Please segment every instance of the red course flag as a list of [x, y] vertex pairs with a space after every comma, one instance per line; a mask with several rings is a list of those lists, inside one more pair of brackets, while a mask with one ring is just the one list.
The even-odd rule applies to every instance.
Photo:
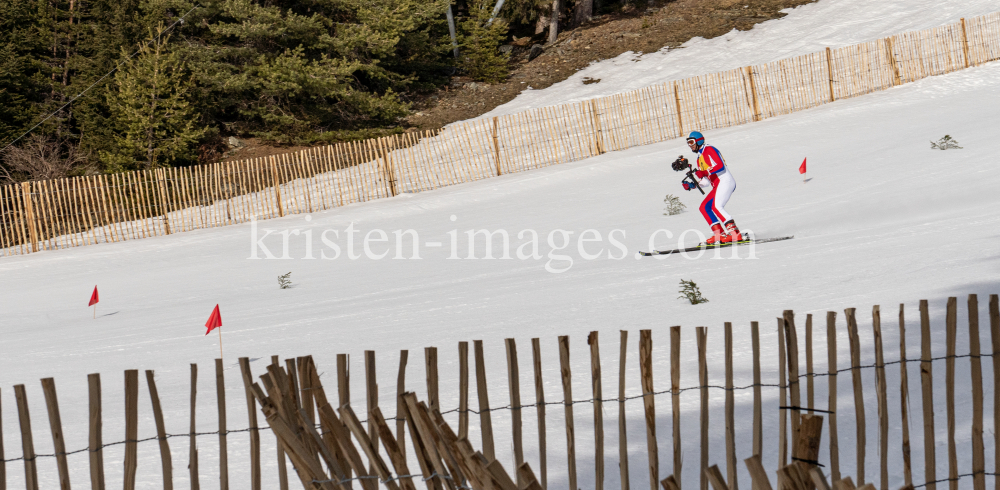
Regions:
[[92, 306], [98, 303], [99, 301], [99, 296], [97, 286], [95, 286], [91, 297], [88, 306]]
[[205, 325], [207, 328], [206, 335], [216, 328], [222, 326], [222, 322], [218, 303], [214, 309]]
[[805, 157], [802, 163], [799, 168], [800, 175], [801, 174], [805, 174], [807, 170], [806, 162], [806, 158]]

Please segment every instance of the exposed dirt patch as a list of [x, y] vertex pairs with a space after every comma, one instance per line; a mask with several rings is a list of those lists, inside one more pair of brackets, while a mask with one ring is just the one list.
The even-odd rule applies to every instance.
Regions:
[[[779, 10], [814, 2], [814, 0], [680, 0], [671, 2], [652, 2], [646, 10], [603, 15], [578, 28], [561, 32], [555, 44], [545, 47], [545, 52], [528, 62], [527, 49], [515, 49], [513, 60], [515, 66], [506, 82], [492, 85], [472, 82], [469, 78], [453, 77], [451, 87], [422, 97], [415, 102], [415, 113], [406, 119], [407, 124], [420, 129], [438, 128], [449, 123], [479, 116], [513, 99], [527, 87], [542, 89], [564, 80], [592, 62], [615, 57], [627, 51], [653, 52], [665, 47], [677, 47], [694, 37], [714, 38], [735, 29], [748, 30], [757, 23], [785, 16]], [[528, 43], [545, 43], [541, 35]]]
[[308, 148], [308, 146], [273, 146], [262, 142], [256, 138], [238, 138], [236, 142], [236, 146], [228, 146], [229, 149], [222, 154], [220, 160], [225, 162], [260, 158], [274, 155], [294, 152]]
[[[529, 85], [534, 89], [543, 89], [566, 79], [592, 62], [616, 57], [625, 52], [653, 52], [663, 48], [675, 48], [694, 37], [714, 38], [735, 29], [748, 30], [758, 23], [785, 16], [779, 10], [810, 3], [816, 0], [678, 0], [669, 2], [651, 1], [648, 8], [602, 15], [581, 26], [561, 32], [556, 42], [545, 46], [545, 52], [528, 62], [528, 54], [532, 44], [545, 44], [544, 33], [532, 39], [520, 38], [512, 50], [512, 73], [506, 82], [495, 84], [477, 83], [466, 77], [453, 77], [450, 85], [439, 91], [414, 97], [414, 112], [404, 123], [408, 130], [435, 129], [450, 123], [479, 116], [513, 99]], [[254, 139], [243, 139], [244, 146], [226, 152], [223, 160], [229, 161], [265, 156], [299, 150], [305, 147], [278, 147], [262, 144]], [[583, 83], [598, 83], [599, 79], [590, 79]]]

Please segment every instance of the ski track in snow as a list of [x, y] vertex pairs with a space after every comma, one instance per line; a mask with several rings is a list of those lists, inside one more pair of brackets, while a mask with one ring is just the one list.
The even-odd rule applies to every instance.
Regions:
[[[198, 431], [217, 430], [213, 360], [218, 354], [217, 336], [204, 337], [202, 326], [216, 302], [222, 306], [229, 429], [246, 428], [246, 411], [236, 357], [261, 358], [250, 365], [258, 376], [271, 356], [313, 355], [329, 390], [335, 382], [335, 353], [352, 353], [354, 409], [365, 407], [363, 350], [377, 351], [380, 397], [386, 416], [393, 416], [398, 349], [411, 351], [406, 385], [425, 397], [422, 347], [438, 346], [442, 408], [458, 407], [457, 341], [484, 339], [491, 407], [506, 406], [508, 398], [503, 338], [515, 337], [520, 347], [522, 403], [534, 403], [529, 339], [541, 338], [546, 401], [562, 401], [556, 336], [571, 336], [574, 399], [590, 399], [588, 331], [601, 331], [605, 399], [617, 393], [618, 329], [630, 330], [626, 395], [638, 395], [638, 330], [653, 329], [655, 389], [669, 388], [669, 326], [682, 325], [682, 387], [698, 385], [694, 326], [709, 326], [709, 384], [724, 384], [722, 323], [734, 322], [736, 386], [752, 384], [749, 321], [761, 321], [763, 383], [777, 383], [775, 316], [794, 308], [802, 341], [806, 313], [813, 313], [817, 371], [826, 370], [825, 311], [838, 311], [839, 367], [850, 365], [843, 309], [857, 306], [864, 364], [872, 364], [871, 305], [881, 303], [886, 359], [898, 358], [897, 304], [906, 303], [908, 357], [919, 357], [918, 299], [930, 299], [935, 356], [945, 354], [944, 307], [947, 296], [959, 295], [958, 353], [967, 348], [965, 294], [979, 293], [981, 308], [998, 288], [998, 151], [1000, 64], [995, 63], [757, 123], [707, 133], [708, 141], [721, 149], [739, 184], [729, 208], [741, 226], [763, 236], [795, 234], [794, 240], [758, 246], [756, 260], [711, 259], [633, 258], [656, 229], [671, 229], [673, 241], [660, 234], [654, 247], [674, 246], [682, 230], [707, 228], [697, 210], [701, 195], [683, 192], [668, 163], [686, 148], [674, 140], [543, 169], [316, 213], [260, 222], [259, 228], [313, 230], [314, 255], [321, 253], [320, 232], [336, 228], [346, 255], [344, 229], [352, 222], [361, 230], [356, 247], [371, 229], [397, 230], [416, 229], [422, 242], [441, 241], [445, 248], [422, 248], [420, 260], [364, 259], [306, 260], [303, 235], [290, 237], [290, 260], [249, 260], [250, 224], [0, 259], [0, 307], [3, 337], [0, 365], [5, 458], [19, 457], [20, 438], [12, 385], [25, 382], [32, 411], [36, 452], [53, 453], [39, 377], [55, 377], [68, 451], [87, 446], [87, 373], [102, 373], [105, 442], [123, 440], [123, 369], [155, 369], [169, 434], [188, 432], [189, 363], [199, 363]], [[575, 258], [571, 270], [560, 274], [546, 273], [543, 260], [448, 260], [448, 231], [456, 230], [461, 244], [468, 229], [508, 230], [515, 251], [520, 229], [538, 230], [543, 257], [550, 250], [545, 238], [551, 230], [599, 230], [605, 241], [587, 245], [620, 254], [607, 241], [608, 231], [623, 228], [629, 253], [623, 260], [582, 260], [575, 243], [564, 252]], [[973, 16], [982, 5], [945, 5], [933, 11], [921, 1], [911, 20], [896, 1], [858, 22], [863, 25], [895, 19], [891, 31], [928, 26], [930, 17]], [[843, 1], [805, 5], [782, 21], [765, 23], [760, 32], [816, 32], [806, 15], [841, 19], [861, 2]], [[682, 394], [685, 487], [697, 486], [699, 395], [696, 389]], [[632, 487], [648, 485], [642, 403], [635, 399], [627, 404]], [[547, 410], [549, 485], [566, 486], [563, 409], [553, 405]], [[580, 488], [593, 488], [592, 405], [574, 405]], [[854, 476], [854, 423], [850, 376], [839, 376], [841, 471]], [[878, 480], [877, 420], [873, 370], [865, 370], [868, 481]], [[764, 388], [764, 465], [774, 469], [777, 459], [777, 389]], [[657, 396], [661, 478], [672, 471], [670, 397]], [[752, 390], [736, 391], [738, 458], [750, 456]], [[161, 487], [159, 452], [154, 441], [139, 445], [138, 488]], [[947, 474], [943, 362], [935, 368], [939, 478]], [[724, 468], [723, 391], [712, 389], [711, 462]], [[230, 479], [234, 488], [246, 488], [247, 435], [229, 436]], [[216, 437], [199, 437], [201, 485], [216, 489], [218, 478]], [[605, 404], [607, 489], [618, 487], [614, 403]], [[918, 364], [909, 364], [911, 441], [923, 441]], [[512, 463], [509, 410], [492, 412], [499, 460], [509, 469]], [[176, 486], [187, 487], [187, 437], [170, 438]], [[107, 486], [121, 486], [124, 445], [105, 449]], [[711, 303], [692, 307], [676, 297], [679, 279], [694, 279]], [[277, 487], [274, 438], [263, 434], [264, 488]], [[145, 381], [141, 381], [139, 438], [156, 435]], [[959, 402], [957, 417], [960, 454], [968, 458], [970, 407]], [[525, 459], [537, 463], [536, 419], [524, 413]], [[57, 487], [55, 458], [38, 459], [41, 487]], [[899, 368], [887, 368], [890, 414], [898, 413]], [[86, 452], [68, 457], [76, 486], [88, 480]], [[678, 194], [689, 210], [678, 216], [663, 216], [663, 194]], [[950, 133], [965, 149], [949, 151], [930, 150], [928, 141]], [[970, 393], [968, 360], [958, 359], [956, 394]], [[890, 451], [891, 487], [902, 485], [901, 455]], [[85, 302], [96, 283], [103, 297], [93, 321]], [[24, 485], [19, 461], [6, 466], [11, 488]], [[922, 482], [923, 452], [918, 442], [912, 454], [916, 483]], [[275, 277], [290, 270], [294, 289], [278, 290]], [[803, 184], [796, 170], [803, 157], [809, 157], [809, 183]], [[818, 408], [827, 406], [825, 378], [815, 385]], [[899, 447], [900, 420], [891, 418], [890, 447]], [[479, 448], [478, 416], [470, 415], [471, 442]], [[857, 22], [829, 26], [830, 37]], [[282, 240], [272, 235], [265, 243], [276, 252]], [[740, 483], [749, 489], [749, 476], [740, 464]], [[981, 310], [982, 345], [990, 341]], [[993, 461], [993, 444], [986, 442], [986, 461]], [[826, 434], [819, 460], [829, 458]]]

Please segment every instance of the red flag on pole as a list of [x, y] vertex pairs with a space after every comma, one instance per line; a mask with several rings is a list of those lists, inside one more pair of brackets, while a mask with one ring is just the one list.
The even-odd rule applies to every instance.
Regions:
[[89, 302], [88, 306], [92, 306], [98, 303], [99, 301], [99, 296], [97, 287], [96, 284]]
[[800, 174], [805, 174], [807, 170], [806, 159], [805, 157], [804, 159], [801, 165], [800, 164], [799, 170]]
[[222, 326], [221, 316], [219, 309], [219, 305], [217, 304], [214, 309], [205, 325], [207, 328], [206, 335], [216, 328]]

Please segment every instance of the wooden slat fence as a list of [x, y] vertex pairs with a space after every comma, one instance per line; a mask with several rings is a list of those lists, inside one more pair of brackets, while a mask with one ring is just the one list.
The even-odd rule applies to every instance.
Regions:
[[[778, 320], [778, 332], [762, 350], [756, 321], [750, 330], [754, 383], [734, 387], [733, 342], [745, 341], [746, 330], [735, 339], [733, 325], [727, 322], [722, 330], [696, 329], [698, 365], [680, 363], [680, 327], [670, 328], [669, 364], [669, 379], [653, 377], [653, 330], [641, 330], [631, 363], [638, 359], [641, 393], [625, 396], [626, 333], [621, 331], [618, 398], [603, 399], [598, 331], [586, 337], [589, 361], [574, 364], [590, 367], [588, 399], [573, 399], [569, 336], [560, 336], [547, 350], [559, 363], [559, 380], [548, 381], [563, 388], [563, 400], [544, 401], [540, 340], [531, 338], [536, 390], [534, 400], [522, 399], [515, 339], [505, 340], [506, 376], [493, 372], [494, 379], [508, 379], [510, 400], [490, 403], [486, 396], [487, 374], [482, 341], [474, 342], [481, 452], [472, 450], [468, 427], [468, 376], [459, 376], [460, 408], [442, 411], [438, 397], [438, 349], [425, 348], [426, 404], [405, 387], [406, 351], [402, 351], [394, 400], [379, 405], [375, 351], [365, 351], [365, 411], [358, 417], [350, 405], [347, 356], [338, 354], [337, 403], [328, 398], [311, 355], [258, 366], [260, 383], [256, 383], [248, 357], [239, 362], [249, 416], [247, 429], [227, 430], [223, 361], [215, 360], [218, 431], [195, 433], [197, 365], [191, 365], [190, 431], [167, 435], [162, 401], [152, 371], [144, 371], [157, 436], [139, 440], [138, 405], [142, 399], [139, 370], [125, 370], [125, 421], [114, 424], [103, 423], [100, 374], [88, 375], [89, 446], [67, 449], [54, 378], [41, 379], [54, 454], [37, 454], [35, 438], [42, 425], [32, 421], [25, 385], [14, 385], [21, 456], [5, 459], [3, 427], [0, 422], [0, 489], [6, 489], [15, 464], [23, 465], [25, 489], [39, 489], [38, 458], [55, 458], [60, 488], [84, 485], [88, 476], [70, 471], [73, 460], [80, 469], [88, 460], [91, 489], [105, 489], [105, 447], [124, 443], [124, 488], [135, 488], [139, 451], [150, 452], [157, 441], [164, 489], [173, 488], [174, 467], [186, 463], [172, 460], [171, 438], [189, 437], [187, 472], [193, 489], [200, 487], [199, 468], [217, 464], [221, 488], [261, 488], [260, 429], [270, 429], [278, 439], [278, 479], [280, 488], [289, 488], [288, 478], [298, 477], [305, 488], [350, 489], [352, 481], [365, 490], [413, 490], [421, 478], [429, 490], [515, 490], [575, 487], [578, 473], [597, 490], [621, 480], [620, 488], [629, 488], [628, 449], [626, 443], [625, 402], [643, 403], [645, 427], [651, 488], [680, 489], [683, 469], [696, 475], [703, 489], [738, 489], [738, 474], [750, 475], [755, 489], [784, 488], [793, 490], [863, 488], [911, 488], [922, 476], [911, 460], [906, 363], [919, 363], [924, 438], [923, 483], [916, 486], [984, 489], [989, 476], [1000, 487], [1000, 440], [995, 431], [984, 431], [984, 393], [993, 393], [993, 422], [1000, 420], [1000, 298], [991, 294], [987, 308], [991, 342], [984, 349], [980, 344], [980, 307], [975, 294], [967, 300], [968, 347], [958, 346], [959, 309], [957, 298], [948, 298], [943, 324], [932, 328], [945, 331], [944, 357], [931, 352], [931, 325], [927, 301], [920, 301], [921, 357], [907, 359], [904, 306], [899, 306], [898, 327], [882, 320], [882, 309], [873, 307], [870, 324], [849, 307], [841, 321], [834, 312], [827, 313], [827, 370], [813, 370], [812, 314], [805, 317], [805, 344], [801, 344], [794, 313], [787, 309]], [[838, 440], [836, 412], [853, 405], [849, 399], [837, 405], [837, 374], [875, 377], [875, 394], [865, 392], [863, 383], [854, 383], [853, 402], [861, 411], [865, 400], [877, 405], [878, 446], [872, 453], [879, 463], [866, 474], [863, 456], [868, 448], [863, 412], [841, 413], [840, 423], [853, 424], [859, 433], [852, 448]], [[546, 405], [564, 405], [568, 480], [547, 478], [550, 462], [545, 443]], [[577, 424], [589, 424], [588, 417], [573, 418], [575, 404], [593, 404], [593, 450], [597, 463], [577, 466], [576, 445], [584, 442], [577, 436]], [[606, 466], [603, 402], [619, 404], [618, 434], [622, 464]], [[538, 454], [524, 454], [521, 427], [532, 418], [523, 417], [524, 409], [537, 412]], [[506, 477], [513, 483], [489, 481], [504, 476], [493, 445], [512, 443], [515, 473]], [[784, 353], [781, 367], [779, 384], [761, 383], [760, 359], [773, 359], [777, 350]], [[930, 371], [938, 363], [945, 364], [945, 411], [936, 410]], [[899, 405], [888, 403], [887, 366], [900, 364]], [[510, 434], [494, 433], [491, 413], [508, 410], [513, 421]], [[898, 358], [888, 361], [882, 333], [892, 331], [900, 337]], [[711, 390], [723, 390], [724, 420], [711, 420]], [[934, 446], [934, 419], [946, 418], [947, 449]], [[830, 403], [825, 410], [813, 405], [815, 387], [827, 383]], [[673, 401], [673, 417], [656, 418], [654, 401]], [[854, 476], [841, 471], [840, 458], [852, 454], [859, 457]], [[117, 432], [124, 426], [126, 441], [105, 443], [104, 430], [109, 424]], [[249, 443], [249, 459], [229, 459], [229, 447]], [[740, 390], [754, 390], [752, 417], [747, 396], [738, 415], [735, 399]], [[708, 358], [725, 360], [724, 387], [719, 373], [709, 373]], [[790, 391], [790, 398], [761, 400], [760, 389]], [[761, 412], [781, 421], [781, 430], [764, 432]], [[698, 386], [680, 388], [680, 370], [699, 376]], [[946, 451], [948, 470], [947, 476], [936, 474], [935, 455]], [[198, 452], [217, 442], [219, 457], [199, 462]], [[700, 428], [698, 440], [681, 440], [681, 424]], [[712, 434], [724, 434], [725, 451], [708, 451]], [[462, 372], [467, 374], [468, 344], [462, 341], [458, 347]], [[738, 442], [736, 420], [744, 421], [742, 433], [752, 428], [753, 440]], [[971, 375], [968, 383], [956, 381], [958, 359]], [[768, 475], [760, 457], [776, 455], [777, 467]], [[875, 364], [860, 364], [861, 348], [873, 349]], [[844, 331], [850, 339], [848, 349], [837, 348], [836, 331]], [[903, 423], [901, 440], [889, 434], [889, 421]], [[682, 452], [701, 455], [683, 468], [678, 458]], [[994, 375], [983, 376], [982, 358], [990, 358]], [[670, 419], [673, 446], [665, 442], [671, 433], [657, 424]], [[890, 454], [901, 454], [902, 468], [891, 467]], [[659, 447], [674, 464], [660, 466]], [[458, 431], [451, 429], [443, 415], [458, 419]], [[958, 406], [972, 416], [955, 422]], [[258, 406], [269, 426], [257, 427]], [[680, 411], [679, 397], [689, 397], [689, 409]], [[395, 418], [385, 418], [381, 409], [395, 407]], [[997, 459], [987, 466], [987, 443]], [[296, 471], [282, 471], [286, 456]], [[781, 461], [784, 448], [791, 448], [787, 465]], [[575, 375], [588, 385], [585, 368]], [[617, 465], [620, 477], [607, 474]]]
[[696, 129], [703, 131], [749, 123], [947, 73], [1000, 59], [1000, 16], [997, 12], [934, 28], [900, 34], [855, 45], [660, 84], [595, 99], [454, 123], [446, 128], [306, 149], [294, 153], [184, 168], [171, 168], [20, 183], [0, 187], [0, 256], [128, 240], [325, 210], [355, 203], [433, 189], [592, 157], [600, 154], [676, 138]]

